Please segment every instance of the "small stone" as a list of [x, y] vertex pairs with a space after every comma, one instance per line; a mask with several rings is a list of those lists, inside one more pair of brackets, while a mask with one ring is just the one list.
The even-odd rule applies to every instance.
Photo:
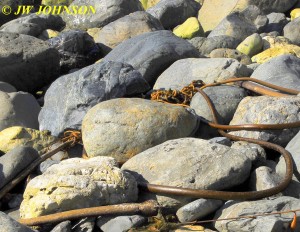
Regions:
[[266, 62], [273, 58], [277, 57], [281, 55], [286, 55], [290, 54], [300, 58], [300, 47], [295, 45], [290, 44], [286, 44], [286, 45], [280, 47], [276, 47], [270, 48], [252, 57], [252, 62], [260, 63], [261, 64]]
[[137, 227], [143, 224], [146, 220], [146, 218], [142, 216], [138, 215], [134, 215], [132, 216], [121, 216], [110, 219], [107, 220], [105, 217], [100, 217], [97, 222], [98, 227], [104, 232], [120, 232], [127, 231], [132, 228], [135, 227]]
[[180, 208], [176, 213], [177, 216], [180, 222], [184, 223], [185, 222], [190, 222], [198, 220], [196, 219], [201, 219], [206, 216], [214, 212], [224, 204], [221, 200], [203, 199], [199, 199], [197, 200], [192, 202]]
[[137, 184], [133, 176], [126, 172], [122, 171], [117, 167], [117, 163], [113, 158], [107, 157], [96, 157], [85, 160], [80, 158], [67, 159], [61, 162], [48, 168], [46, 172], [41, 175], [34, 178], [27, 184], [24, 194], [24, 199], [20, 208], [20, 214], [22, 218], [30, 218], [53, 213], [76, 209], [92, 207], [104, 205], [118, 204], [137, 201], [138, 192]]
[[291, 20], [293, 20], [299, 17], [300, 17], [300, 8], [296, 8], [292, 10], [290, 14], [291, 16]]
[[194, 113], [182, 107], [136, 98], [121, 98], [103, 102], [95, 106], [89, 110], [83, 120], [82, 129], [83, 143], [87, 153], [88, 157], [101, 156], [111, 156], [115, 158], [120, 162], [126, 161], [137, 154], [147, 149], [157, 145], [167, 140], [178, 138], [191, 136], [197, 128], [197, 118]]
[[0, 151], [6, 153], [15, 148], [19, 146], [28, 146], [32, 147], [40, 153], [42, 153], [44, 149], [57, 140], [56, 138], [50, 135], [49, 131], [40, 131], [28, 128], [18, 127], [11, 127], [4, 130], [0, 131]]
[[173, 32], [175, 35], [184, 39], [192, 39], [193, 37], [200, 36], [204, 36], [204, 33], [202, 28], [196, 17], [193, 17], [189, 18], [182, 24], [174, 28]]
[[258, 34], [256, 33], [249, 36], [241, 43], [240, 43], [236, 49], [242, 53], [247, 55], [251, 57], [257, 54], [261, 51], [263, 46], [263, 42], [261, 36]]
[[29, 166], [35, 159], [39, 158], [39, 156], [38, 152], [34, 149], [30, 147], [26, 147], [22, 146], [21, 147], [17, 147], [11, 150], [4, 155], [0, 157], [1, 174], [0, 177], [0, 188], [2, 188], [8, 183], [15, 178], [18, 174]]
[[7, 215], [3, 212], [0, 211], [0, 227], [3, 232], [35, 232], [35, 231], [26, 226], [23, 225], [13, 219]]
[[72, 228], [71, 221], [65, 221], [63, 222], [62, 222], [55, 226], [51, 231], [52, 232], [71, 232], [72, 230]]

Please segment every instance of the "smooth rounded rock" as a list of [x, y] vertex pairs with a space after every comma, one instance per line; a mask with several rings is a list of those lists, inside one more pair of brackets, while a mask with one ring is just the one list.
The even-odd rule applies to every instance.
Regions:
[[249, 36], [241, 43], [240, 43], [236, 49], [242, 53], [251, 57], [259, 53], [262, 49], [263, 45], [263, 41], [260, 35], [256, 33]]
[[83, 144], [89, 157], [100, 156], [111, 156], [122, 162], [126, 161], [137, 154], [145, 150], [168, 140], [178, 138], [192, 136], [197, 127], [197, 118], [193, 113], [182, 107], [165, 104], [153, 101], [135, 98], [116, 99], [103, 102], [95, 106], [88, 111], [83, 121], [82, 128]]
[[[290, 123], [295, 122], [300, 120], [300, 97], [295, 96], [291, 97], [285, 97], [277, 98], [266, 96], [260, 96], [258, 97], [247, 97], [242, 100], [239, 105], [230, 124], [230, 125], [251, 124], [275, 124]], [[289, 141], [299, 132], [299, 128], [289, 128], [291, 129], [277, 130], [247, 131], [242, 130], [240, 131], [229, 132], [231, 134], [242, 137], [258, 139], [275, 143], [282, 146], [286, 146]]]
[[88, 110], [100, 102], [115, 98], [122, 97], [145, 92], [150, 88], [147, 82], [142, 78], [140, 73], [134, 69], [130, 65], [117, 62], [108, 62], [105, 61], [89, 66], [78, 71], [58, 78], [50, 87], [47, 91], [44, 99], [45, 103], [39, 115], [40, 130], [47, 130], [51, 131], [53, 135], [60, 135], [66, 128], [81, 129], [82, 122], [83, 118]]
[[122, 171], [117, 167], [117, 163], [113, 158], [107, 157], [96, 157], [87, 160], [76, 158], [65, 160], [58, 164], [52, 166], [43, 174], [32, 179], [27, 185], [24, 194], [24, 199], [21, 205], [20, 210], [21, 218], [30, 218], [62, 211], [99, 206], [103, 205], [118, 204], [136, 201], [138, 192], [137, 188], [137, 184], [134, 178], [129, 173]]
[[175, 62], [166, 70], [159, 76], [153, 88], [154, 89], [177, 89], [179, 90], [188, 85], [195, 80], [201, 80], [207, 84], [225, 80], [234, 77], [232, 76], [239, 77], [247, 76], [250, 74], [248, 68], [244, 65], [240, 64], [237, 60], [228, 58], [209, 58], [211, 59], [201, 58], [196, 59], [194, 58], [190, 58], [188, 59], [183, 59]]
[[300, 18], [296, 18], [296, 19], [292, 21], [285, 26], [283, 30], [284, 32], [284, 37], [285, 37], [290, 40], [293, 44], [300, 46], [300, 29], [299, 31], [300, 23]]
[[161, 31], [148, 32], [125, 41], [120, 44], [111, 51], [102, 61], [116, 61], [129, 64], [142, 73], [142, 77], [150, 83], [154, 83], [158, 76], [174, 62], [181, 59], [193, 57], [199, 57], [199, 52], [189, 43], [183, 39], [176, 37], [172, 32], [163, 30]]
[[0, 131], [13, 126], [19, 126], [26, 127], [34, 129], [38, 129], [39, 125], [38, 120], [38, 115], [41, 109], [41, 108], [35, 98], [31, 94], [20, 92], [7, 93], [0, 91], [0, 104], [1, 108], [0, 115]]
[[0, 91], [3, 92], [9, 93], [13, 92], [17, 92], [16, 88], [8, 83], [4, 82], [1, 82], [0, 80]]
[[174, 28], [173, 33], [177, 36], [184, 39], [190, 39], [197, 36], [204, 36], [204, 33], [202, 28], [196, 17], [192, 17], [190, 18], [189, 18], [182, 24]]

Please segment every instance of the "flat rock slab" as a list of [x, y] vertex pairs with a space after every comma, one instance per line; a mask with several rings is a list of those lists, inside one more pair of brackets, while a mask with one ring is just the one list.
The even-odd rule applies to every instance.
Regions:
[[194, 47], [188, 42], [183, 39], [176, 37], [172, 32], [164, 30], [160, 31], [149, 32], [134, 37], [123, 42], [113, 49], [107, 56], [103, 58], [103, 61], [117, 61], [130, 64], [136, 69], [141, 72], [142, 76], [150, 83], [154, 83], [158, 76], [173, 63], [178, 60], [186, 58], [199, 58], [199, 53], [195, 47]]
[[195, 80], [201, 80], [207, 84], [225, 80], [233, 77], [233, 76], [237, 77], [246, 76], [249, 74], [249, 69], [244, 65], [240, 64], [237, 60], [228, 58], [212, 58], [208, 59], [204, 58], [191, 58], [187, 59], [182, 59], [175, 62], [159, 76], [153, 88], [156, 89], [164, 88], [165, 89], [177, 89], [179, 90], [188, 85]]
[[33, 92], [46, 85], [49, 84], [59, 76], [59, 55], [56, 49], [52, 48], [45, 42], [31, 36], [12, 33], [4, 32], [0, 32], [0, 74], [1, 72], [0, 80], [8, 83], [14, 86], [18, 91]]
[[[300, 97], [285, 97], [279, 98], [264, 96], [257, 97], [247, 97], [242, 100], [239, 105], [233, 118], [229, 125], [250, 124], [273, 124], [290, 123], [295, 122], [300, 120]], [[229, 132], [231, 134], [248, 138], [252, 138], [272, 142], [278, 144], [282, 146], [286, 146], [289, 141], [296, 135], [300, 128], [291, 128], [293, 129], [275, 130], [251, 131], [241, 131]]]
[[66, 128], [81, 129], [82, 120], [88, 110], [100, 102], [111, 99], [144, 92], [150, 88], [148, 84], [141, 76], [142, 75], [130, 65], [117, 62], [103, 62], [105, 61], [89, 66], [78, 71], [61, 77], [51, 84], [45, 95], [45, 103], [39, 115], [40, 130], [47, 130], [51, 131], [53, 135], [60, 135]]
[[118, 204], [129, 202], [134, 202], [137, 198], [138, 193], [137, 184], [133, 176], [126, 172], [122, 171], [117, 167], [117, 163], [113, 158], [107, 157], [96, 157], [87, 160], [76, 158], [65, 160], [58, 164], [49, 167], [45, 173], [32, 179], [28, 184], [24, 193], [24, 199], [20, 208], [20, 214], [22, 218], [29, 218], [69, 210], [103, 205]]
[[137, 154], [161, 143], [171, 139], [186, 137], [191, 136], [197, 128], [197, 118], [195, 114], [180, 106], [175, 106], [147, 100], [135, 98], [115, 99], [103, 102], [95, 106], [89, 110], [84, 118], [82, 126], [83, 144], [89, 157], [100, 156], [111, 156], [122, 162], [126, 161]]
[[[300, 200], [295, 198], [289, 197], [279, 197], [273, 199], [253, 201], [239, 202], [234, 201], [226, 203], [216, 214], [215, 219], [222, 218], [226, 219], [227, 218], [243, 216], [259, 214], [270, 213], [278, 211], [286, 211], [290, 210], [299, 209], [300, 205]], [[215, 228], [219, 231], [235, 231], [246, 232], [250, 231], [255, 232], [286, 232], [290, 231], [289, 227], [294, 216], [293, 212], [288, 214], [281, 214], [273, 215], [265, 217], [260, 217], [248, 219], [230, 220], [222, 221], [218, 221], [214, 224]], [[300, 227], [297, 222], [297, 224], [295, 231], [299, 231]], [[297, 215], [297, 221], [300, 219], [300, 215]]]
[[[149, 149], [137, 155], [126, 162], [122, 167], [123, 170], [127, 170], [136, 178], [138, 182], [145, 182], [155, 184], [197, 189], [203, 189], [220, 190], [229, 188], [242, 183], [247, 179], [250, 174], [251, 165], [251, 161], [245, 154], [241, 154], [239, 150], [232, 149], [226, 146], [200, 139], [192, 138], [184, 138], [182, 139], [170, 140], [164, 143]], [[148, 193], [143, 193], [149, 198], [153, 197], [157, 199], [160, 204], [166, 207], [176, 208], [192, 200], [182, 197], [167, 197], [159, 195], [154, 196]]]

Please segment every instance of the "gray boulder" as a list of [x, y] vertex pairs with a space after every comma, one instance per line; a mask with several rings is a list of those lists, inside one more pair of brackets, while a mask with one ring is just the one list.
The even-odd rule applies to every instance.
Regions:
[[300, 23], [300, 19], [299, 17], [293, 20], [285, 26], [283, 30], [284, 32], [284, 37], [288, 38], [293, 44], [300, 46], [300, 29], [299, 31]]
[[0, 91], [0, 104], [1, 108], [0, 115], [0, 131], [13, 126], [20, 126], [34, 129], [38, 129], [39, 125], [38, 120], [38, 115], [41, 109], [36, 99], [30, 94], [22, 92], [16, 92], [8, 93]]
[[147, 91], [149, 87], [146, 81], [141, 76], [139, 72], [133, 69], [130, 65], [117, 62], [103, 62], [105, 61], [89, 66], [78, 71], [61, 77], [59, 78], [50, 86], [45, 95], [45, 103], [39, 115], [40, 130], [47, 130], [51, 131], [53, 135], [58, 135], [67, 128], [80, 129], [81, 127], [82, 120], [87, 111], [95, 105], [100, 102], [114, 98], [122, 97]]
[[239, 44], [241, 41], [238, 39], [225, 35], [220, 35], [222, 36], [207, 37], [209, 38], [201, 37], [196, 37], [188, 41], [199, 51], [199, 53], [204, 56], [209, 56], [210, 53], [214, 50], [220, 48], [236, 49]]
[[[300, 112], [299, 108], [300, 104], [300, 97], [285, 97], [277, 98], [266, 96], [261, 96], [257, 97], [247, 97], [242, 100], [239, 105], [230, 124], [230, 125], [251, 124], [273, 124], [290, 123], [295, 122], [300, 120]], [[299, 132], [299, 128], [290, 128], [292, 129], [276, 130], [248, 131], [243, 130], [230, 132], [231, 134], [248, 138], [260, 139], [278, 144], [282, 146], [286, 146], [289, 141]]]
[[16, 88], [13, 86], [5, 82], [1, 82], [0, 80], [0, 91], [8, 93], [15, 92], [17, 92]]
[[[216, 219], [220, 218], [225, 219], [227, 218], [243, 216], [267, 213], [271, 213], [277, 211], [286, 211], [290, 210], [299, 209], [300, 205], [300, 200], [290, 197], [278, 197], [273, 199], [253, 201], [238, 202], [234, 201], [228, 202], [216, 213], [215, 218]], [[230, 220], [218, 221], [214, 223], [214, 227], [219, 231], [233, 231], [246, 232], [250, 231], [255, 232], [290, 232], [290, 224], [294, 216], [293, 212], [288, 214], [278, 214], [272, 215], [265, 217], [259, 217], [246, 219], [234, 220]], [[299, 231], [300, 227], [298, 223], [297, 224], [295, 231]], [[300, 218], [299, 213], [297, 215], [297, 222]]]
[[247, 76], [249, 72], [248, 68], [244, 65], [240, 64], [237, 60], [228, 58], [212, 58], [208, 59], [204, 58], [199, 58], [197, 59], [192, 58], [188, 59], [182, 59], [174, 63], [159, 76], [153, 88], [156, 89], [164, 88], [165, 89], [177, 89], [179, 90], [188, 85], [195, 80], [201, 80], [207, 84], [225, 80], [234, 77], [232, 76], [238, 77]]
[[159, 30], [163, 30], [163, 26], [161, 25], [160, 21], [148, 13], [143, 11], [137, 11], [121, 18], [103, 27], [100, 32], [95, 35], [94, 38], [96, 43], [100, 43], [101, 48], [104, 50], [109, 51], [115, 47], [122, 42], [135, 36], [148, 32]]
[[103, 102], [95, 106], [89, 110], [84, 118], [82, 125], [83, 144], [89, 157], [98, 156], [111, 156], [122, 162], [126, 161], [137, 154], [145, 150], [168, 140], [178, 138], [192, 136], [197, 128], [197, 118], [194, 113], [180, 106], [176, 106], [137, 98], [123, 99], [120, 98]]
[[262, 27], [267, 23], [267, 20], [263, 20], [262, 16], [260, 16], [261, 12], [260, 11], [257, 7], [253, 6], [249, 6], [248, 8], [241, 12], [234, 12], [225, 17], [211, 32], [207, 38], [211, 37], [225, 35], [233, 37], [241, 41], [245, 39], [247, 37], [255, 33]]
[[90, 12], [90, 14], [62, 14], [62, 16], [67, 25], [68, 29], [78, 29], [85, 30], [91, 28], [102, 27], [120, 18], [133, 12], [143, 10], [141, 3], [137, 0], [91, 0], [83, 1], [79, 0], [75, 0], [68, 6], [71, 11], [73, 6], [93, 6], [96, 13]]
[[157, 31], [145, 33], [125, 41], [120, 44], [111, 51], [103, 60], [106, 61], [110, 60], [122, 62], [130, 64], [136, 69], [141, 72], [142, 76], [150, 83], [154, 83], [158, 76], [173, 63], [178, 60], [186, 58], [195, 57], [195, 58], [199, 57], [199, 52], [189, 43], [183, 39], [176, 37], [172, 32], [163, 30], [164, 31]]
[[268, 23], [264, 29], [264, 32], [267, 33], [271, 32], [276, 31], [280, 34], [282, 34], [283, 30], [283, 29], [288, 22], [289, 22], [286, 17], [284, 13], [274, 13], [274, 12], [267, 15], [268, 21]]
[[18, 222], [10, 217], [6, 214], [5, 213], [0, 211], [0, 226], [2, 231], [9, 232], [35, 232], [35, 231], [26, 226], [23, 225]]
[[59, 76], [59, 55], [56, 49], [52, 48], [45, 42], [30, 36], [4, 32], [0, 32], [0, 47], [3, 47], [0, 51], [0, 74], [0, 80], [8, 83], [14, 86], [17, 90], [29, 92], [33, 92], [46, 85], [49, 84]]
[[[121, 168], [129, 172], [140, 182], [196, 189], [203, 189], [218, 190], [227, 189], [242, 183], [247, 179], [250, 174], [251, 166], [251, 162], [248, 157], [236, 150], [226, 146], [200, 139], [192, 138], [185, 138], [181, 139], [171, 140], [140, 153], [126, 162]], [[155, 198], [163, 206], [172, 210], [177, 209], [192, 200], [187, 197], [182, 197], [157, 195], [145, 193], [142, 198]]]
[[162, 24], [165, 29], [172, 29], [177, 26], [183, 23], [187, 19], [191, 17], [196, 17], [198, 12], [200, 8], [200, 4], [193, 0], [171, 0], [173, 1], [165, 0], [161, 0], [154, 6], [146, 10], [149, 13], [159, 20]]
[[62, 30], [65, 25], [65, 23], [59, 15], [45, 14], [38, 15], [36, 14], [29, 14], [31, 15], [24, 16], [8, 22], [0, 27], [0, 31], [7, 32], [22, 34], [30, 35], [31, 36], [38, 37], [44, 30], [49, 29], [55, 30], [58, 31]]
[[273, 58], [257, 67], [252, 74], [251, 77], [271, 83], [282, 87], [289, 88], [297, 90], [300, 90], [300, 59], [292, 55], [280, 55], [280, 56]]
[[30, 218], [68, 210], [99, 206], [104, 205], [118, 204], [136, 201], [138, 194], [137, 183], [132, 175], [119, 169], [117, 163], [113, 158], [107, 157], [96, 157], [89, 159], [74, 158], [65, 160], [58, 164], [52, 166], [44, 173], [32, 179], [27, 185], [24, 194], [24, 199], [21, 205], [20, 210], [21, 218]]
[[1, 169], [0, 178], [0, 188], [1, 188], [11, 181], [11, 180], [28, 166], [36, 159], [40, 156], [39, 155], [38, 152], [34, 149], [30, 147], [22, 146], [20, 146], [13, 149], [4, 155], [0, 157], [0, 165]]
[[[234, 86], [229, 86], [223, 85], [225, 86], [218, 86], [205, 88], [203, 91], [205, 92], [212, 102], [217, 112], [218, 118], [219, 123], [224, 124], [228, 124], [232, 118], [241, 100], [247, 96], [247, 92], [242, 88]], [[196, 114], [208, 120], [209, 122], [213, 120], [212, 116], [211, 111], [203, 96], [199, 93], [196, 93], [192, 99], [190, 106], [195, 110]]]

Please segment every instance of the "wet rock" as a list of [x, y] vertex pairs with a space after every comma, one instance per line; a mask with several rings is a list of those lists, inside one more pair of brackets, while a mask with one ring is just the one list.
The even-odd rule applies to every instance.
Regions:
[[[287, 97], [277, 98], [266, 96], [260, 96], [258, 97], [247, 97], [242, 100], [239, 105], [230, 124], [230, 125], [249, 124], [274, 124], [289, 123], [299, 121], [300, 117], [299, 109], [300, 105], [300, 97]], [[229, 132], [231, 134], [243, 137], [250, 138], [258, 139], [271, 142], [278, 144], [282, 146], [286, 146], [289, 141], [296, 135], [300, 128], [292, 128], [294, 129], [274, 130], [252, 131], [241, 131]]]
[[221, 200], [205, 199], [198, 199], [180, 208], [176, 213], [177, 216], [179, 221], [183, 223], [186, 222], [191, 222], [204, 217], [214, 212], [224, 204]]
[[122, 97], [144, 92], [148, 90], [149, 86], [138, 71], [134, 70], [130, 65], [117, 62], [109, 62], [103, 61], [103, 62], [92, 65], [73, 73], [60, 77], [54, 82], [52, 84], [45, 94], [45, 103], [39, 115], [40, 130], [47, 130], [51, 131], [53, 135], [58, 135], [63, 132], [66, 128], [81, 129], [82, 120], [88, 110], [100, 102], [115, 98]]
[[[290, 197], [279, 197], [273, 199], [243, 202], [228, 202], [216, 213], [215, 219], [222, 218], [227, 218], [243, 216], [275, 212], [276, 211], [286, 211], [300, 208], [300, 200]], [[293, 218], [294, 214], [279, 214], [273, 215], [266, 217], [259, 217], [248, 219], [244, 219], [228, 221], [217, 221], [214, 225], [217, 230], [220, 231], [226, 230], [231, 231], [237, 231], [246, 232], [250, 231], [257, 232], [261, 231], [268, 232], [287, 232], [291, 230], [289, 230], [290, 224]], [[296, 225], [295, 231], [300, 230], [299, 225]], [[299, 219], [299, 215], [297, 215], [297, 222]]]
[[[216, 143], [212, 143], [205, 140], [192, 138], [185, 138], [181, 139], [171, 140], [140, 153], [126, 162], [121, 168], [129, 172], [140, 182], [196, 189], [210, 189], [217, 190], [226, 189], [244, 182], [250, 173], [251, 166], [251, 162], [246, 155], [240, 155], [240, 151]], [[144, 193], [143, 198], [155, 198], [163, 206], [172, 211], [177, 209], [183, 205], [192, 201], [189, 197], [183, 197], [155, 195], [148, 193]], [[171, 161], [176, 159], [176, 162]]]
[[9, 232], [34, 232], [34, 230], [33, 230], [28, 227], [21, 224], [10, 217], [3, 212], [0, 211], [0, 226], [2, 231]]
[[45, 42], [30, 36], [4, 32], [0, 32], [0, 48], [1, 46], [0, 55], [1, 59], [0, 64], [0, 73], [2, 73], [0, 80], [8, 83], [14, 86], [19, 91], [33, 92], [46, 85], [49, 84], [58, 77], [59, 71], [59, 53], [54, 49], [49, 47], [49, 45]]
[[55, 30], [58, 31], [62, 30], [65, 25], [65, 23], [59, 15], [45, 14], [38, 15], [36, 14], [29, 14], [31, 15], [24, 16], [8, 22], [0, 27], [0, 31], [7, 32], [22, 34], [38, 37], [41, 35], [44, 30], [49, 29]]
[[195, 80], [201, 80], [207, 84], [211, 83], [225, 80], [233, 77], [234, 76], [239, 77], [248, 75], [249, 71], [245, 65], [240, 64], [237, 60], [228, 58], [212, 58], [208, 59], [204, 58], [196, 59], [191, 58], [189, 59], [183, 59], [175, 62], [166, 70], [159, 76], [153, 88], [154, 89], [158, 89], [162, 88], [167, 89], [177, 89], [179, 90], [188, 85]]
[[244, 54], [239, 51], [234, 49], [220, 48], [212, 51], [209, 55], [212, 58], [230, 58], [234, 59], [238, 61], [242, 64], [247, 65], [252, 63], [252, 62], [249, 56]]
[[3, 92], [9, 93], [13, 92], [17, 92], [16, 88], [13, 86], [5, 82], [1, 82], [0, 80], [0, 91]]
[[285, 26], [283, 30], [284, 30], [284, 37], [285, 37], [290, 40], [293, 44], [300, 46], [300, 34], [299, 30], [300, 24], [300, 18], [296, 18], [296, 19], [292, 21]]
[[32, 179], [28, 184], [24, 193], [24, 199], [20, 208], [20, 214], [22, 218], [28, 218], [74, 209], [93, 207], [103, 205], [118, 204], [135, 201], [138, 193], [137, 188], [137, 183], [131, 175], [117, 168], [117, 163], [113, 158], [107, 157], [96, 157], [87, 160], [76, 158], [65, 160], [58, 164], [52, 166], [43, 174]]
[[149, 13], [159, 20], [162, 24], [165, 29], [172, 29], [177, 26], [181, 24], [188, 19], [188, 18], [197, 16], [198, 10], [200, 9], [200, 5], [196, 2], [193, 0], [175, 0], [171, 1], [167, 0], [160, 0], [156, 5], [146, 10]]
[[40, 153], [57, 139], [54, 137], [50, 135], [49, 131], [40, 131], [28, 128], [18, 127], [11, 127], [0, 131], [0, 151], [4, 153], [6, 153], [15, 148], [19, 146], [29, 146], [34, 148], [35, 149]]
[[234, 49], [238, 46], [241, 41], [235, 38], [228, 36], [222, 35], [224, 36], [218, 36], [206, 38], [204, 37], [196, 37], [188, 41], [200, 52], [201, 55], [205, 56], [209, 56], [210, 53], [214, 50], [219, 48], [223, 48]]
[[20, 92], [7, 93], [0, 91], [0, 103], [1, 107], [0, 116], [0, 131], [13, 126], [21, 126], [30, 128], [34, 129], [38, 129], [39, 126], [38, 121], [38, 115], [41, 108], [35, 98], [31, 94]]
[[60, 55], [60, 67], [62, 73], [67, 73], [69, 70], [77, 68], [82, 68], [92, 64], [96, 62], [100, 57], [100, 51], [93, 39], [88, 33], [83, 31], [77, 30], [69, 30], [61, 33], [57, 36], [47, 41], [51, 47], [57, 49]]
[[138, 215], [135, 215], [131, 216], [121, 216], [113, 218], [114, 217], [100, 217], [97, 222], [98, 227], [104, 232], [118, 232], [127, 231], [132, 228], [135, 227], [137, 227], [143, 224], [146, 220], [146, 218], [142, 216]]
[[100, 32], [96, 33], [94, 37], [96, 43], [100, 43], [101, 49], [105, 50], [105, 46], [109, 48], [106, 49], [108, 52], [122, 42], [126, 40], [141, 34], [148, 32], [159, 30], [163, 30], [163, 26], [161, 25], [160, 21], [148, 13], [143, 11], [137, 11], [121, 18], [103, 27]]
[[90, 109], [84, 118], [82, 126], [83, 144], [89, 157], [100, 156], [111, 156], [122, 162], [149, 148], [157, 145], [167, 140], [184, 137], [191, 136], [197, 128], [197, 119], [193, 112], [189, 111], [183, 107], [164, 104], [158, 102], [135, 98], [125, 99], [116, 99], [103, 102]]
[[[67, 25], [68, 29], [78, 29], [85, 30], [91, 28], [102, 27], [120, 18], [133, 12], [144, 10], [139, 0], [101, 0], [103, 1], [95, 0], [89, 0], [88, 4], [80, 0], [75, 0], [70, 4], [69, 9], [71, 10], [73, 6], [79, 6], [77, 7], [89, 5], [94, 7], [94, 9], [91, 9], [90, 14], [63, 14], [62, 16]], [[93, 10], [96, 12], [94, 14]]]
[[1, 170], [0, 175], [0, 188], [2, 188], [8, 183], [12, 180], [22, 171], [30, 165], [35, 159], [39, 158], [39, 155], [37, 151], [31, 147], [19, 146], [6, 153], [6, 154], [0, 157], [0, 166]]
[[295, 89], [300, 91], [300, 59], [292, 55], [282, 55], [269, 60], [261, 65], [255, 70], [251, 76], [257, 79], [264, 81], [280, 86], [287, 88]]
[[157, 31], [145, 33], [125, 41], [112, 50], [106, 57], [104, 57], [103, 61], [109, 61], [109, 60], [127, 63], [130, 64], [142, 74], [143, 78], [147, 80], [150, 83], [154, 83], [158, 76], [173, 63], [178, 60], [181, 59], [193, 57], [199, 57], [199, 53], [191, 44], [184, 40], [175, 36], [172, 32], [163, 30], [164, 31]]

